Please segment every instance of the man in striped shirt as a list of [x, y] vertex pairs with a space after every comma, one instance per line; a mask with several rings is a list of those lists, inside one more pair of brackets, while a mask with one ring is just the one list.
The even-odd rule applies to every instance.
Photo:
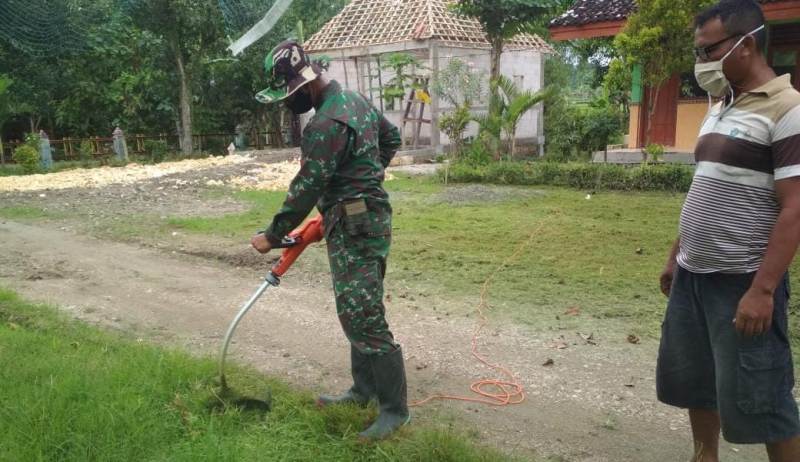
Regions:
[[661, 292], [670, 297], [663, 325], [657, 368], [657, 390], [660, 401], [689, 410], [697, 462], [717, 462], [720, 428], [725, 439], [736, 444], [766, 444], [770, 462], [800, 462], [800, 421], [792, 390], [794, 385], [793, 366], [787, 331], [787, 308], [789, 293], [787, 271], [800, 241], [800, 93], [792, 88], [789, 75], [776, 76], [762, 53], [765, 44], [764, 17], [759, 5], [751, 0], [724, 0], [697, 16], [695, 34], [696, 76], [701, 86], [721, 101], [709, 109], [695, 152], [697, 169], [680, 217], [679, 235], [661, 277]]

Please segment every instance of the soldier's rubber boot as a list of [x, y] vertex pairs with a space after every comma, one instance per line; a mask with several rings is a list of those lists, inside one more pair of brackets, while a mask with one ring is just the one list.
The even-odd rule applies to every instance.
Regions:
[[368, 356], [361, 353], [351, 345], [351, 372], [354, 384], [351, 388], [342, 394], [337, 396], [329, 395], [320, 395], [317, 400], [317, 406], [322, 407], [338, 404], [355, 404], [361, 406], [366, 406], [371, 400], [376, 398], [375, 383], [373, 375], [373, 370]]
[[371, 355], [369, 359], [371, 363], [374, 376], [379, 407], [379, 414], [377, 418], [369, 428], [359, 434], [359, 438], [363, 441], [371, 441], [384, 439], [401, 427], [409, 423], [411, 418], [407, 403], [407, 387], [402, 350], [399, 348], [393, 352], [382, 355]]

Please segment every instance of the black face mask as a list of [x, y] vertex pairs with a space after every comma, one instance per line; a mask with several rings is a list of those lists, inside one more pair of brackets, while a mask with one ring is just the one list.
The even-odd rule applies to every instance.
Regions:
[[303, 114], [309, 111], [313, 108], [313, 103], [310, 95], [307, 91], [299, 90], [286, 100], [286, 105], [289, 110], [296, 114]]

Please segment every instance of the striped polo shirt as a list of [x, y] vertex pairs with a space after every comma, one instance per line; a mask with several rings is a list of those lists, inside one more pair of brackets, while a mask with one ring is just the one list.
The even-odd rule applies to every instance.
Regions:
[[784, 75], [755, 90], [740, 94], [731, 106], [723, 109], [723, 103], [719, 103], [711, 108], [703, 124], [695, 151], [696, 171], [680, 217], [680, 245], [677, 261], [680, 266], [694, 273], [750, 273], [759, 269], [780, 210], [775, 191], [775, 181], [800, 176], [800, 93], [791, 86], [790, 75]]

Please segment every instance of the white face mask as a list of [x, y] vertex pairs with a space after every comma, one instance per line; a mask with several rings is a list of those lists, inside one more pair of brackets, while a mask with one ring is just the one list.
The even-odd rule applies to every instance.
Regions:
[[766, 26], [762, 25], [744, 36], [718, 61], [699, 63], [695, 63], [695, 76], [700, 87], [707, 92], [711, 96], [719, 98], [732, 91], [732, 86], [723, 71], [723, 61], [743, 42], [745, 38], [763, 29]]

